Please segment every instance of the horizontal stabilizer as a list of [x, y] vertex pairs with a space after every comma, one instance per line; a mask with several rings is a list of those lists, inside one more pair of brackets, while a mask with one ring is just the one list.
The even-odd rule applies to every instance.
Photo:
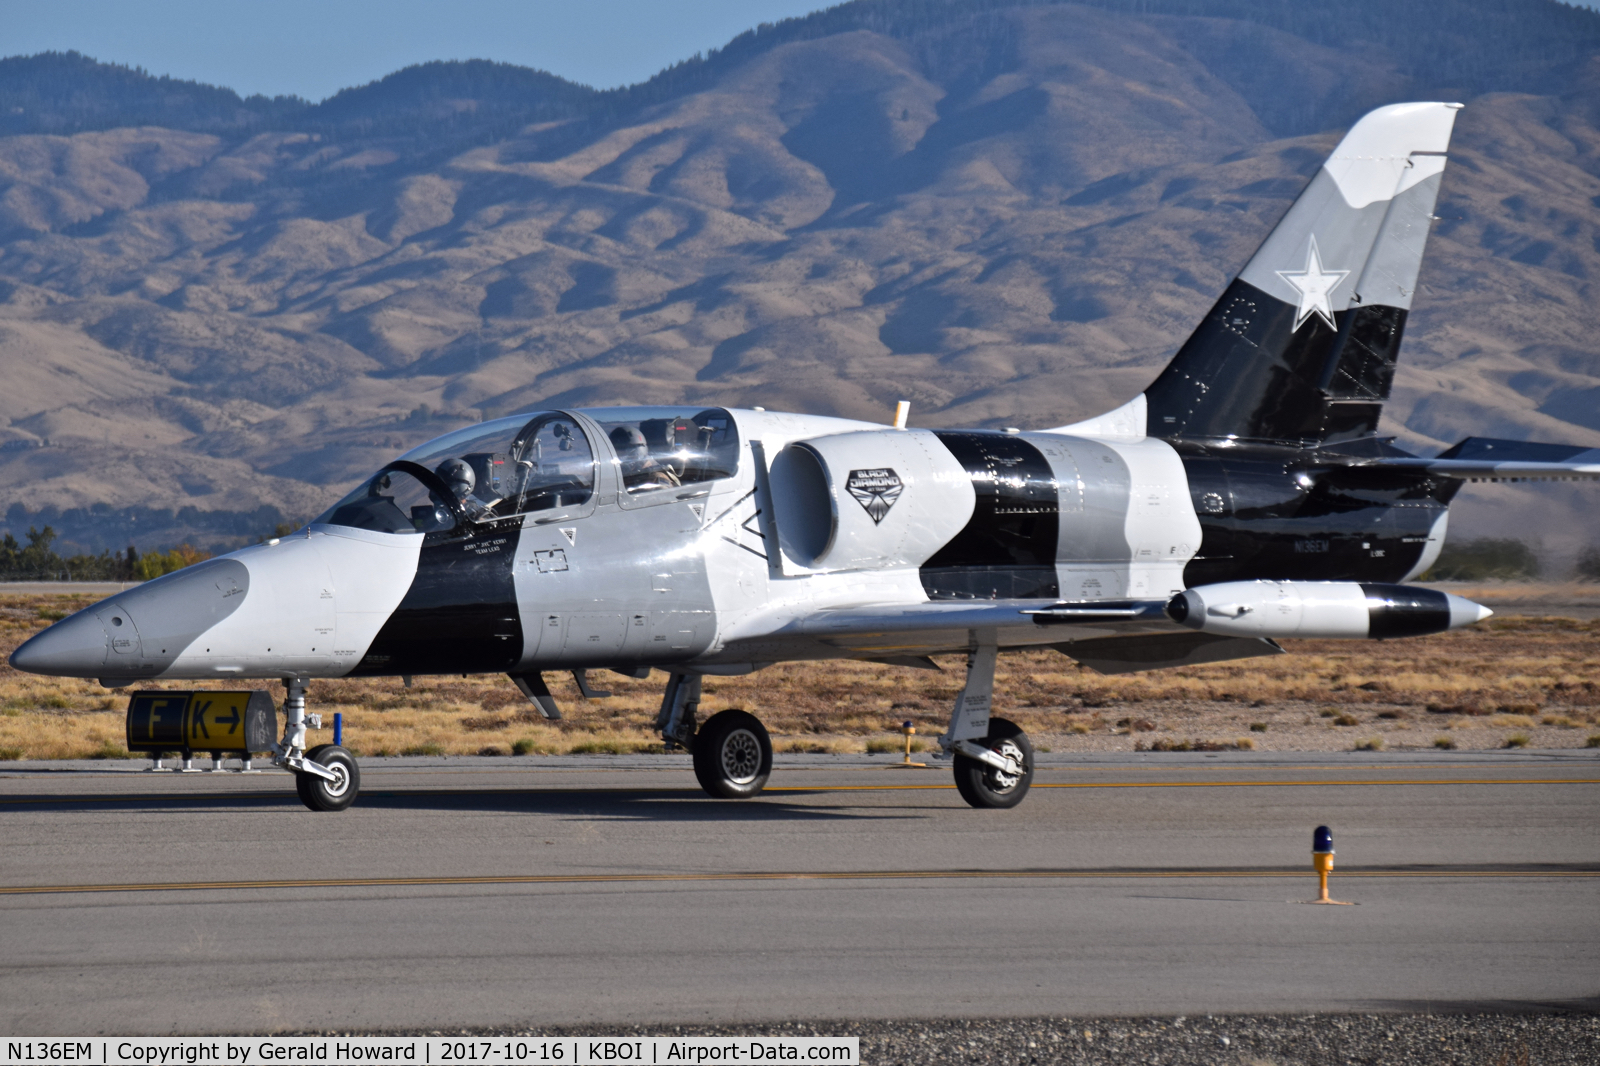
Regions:
[[1425, 472], [1471, 481], [1600, 480], [1600, 449], [1579, 446], [1515, 441], [1475, 437], [1466, 439], [1434, 458], [1387, 457], [1363, 465]]

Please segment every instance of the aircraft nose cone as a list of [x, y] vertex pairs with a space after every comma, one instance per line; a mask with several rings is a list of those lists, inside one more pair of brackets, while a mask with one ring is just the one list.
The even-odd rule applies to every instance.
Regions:
[[99, 618], [91, 611], [84, 611], [56, 623], [27, 641], [10, 655], [10, 666], [22, 671], [39, 674], [77, 677], [94, 676], [103, 666], [108, 655], [109, 635]]
[[238, 560], [226, 557], [199, 563], [124, 592], [60, 622], [29, 640], [10, 656], [11, 665], [22, 671], [61, 676], [126, 680], [157, 676], [202, 634], [235, 611], [244, 602], [249, 588], [249, 569]]

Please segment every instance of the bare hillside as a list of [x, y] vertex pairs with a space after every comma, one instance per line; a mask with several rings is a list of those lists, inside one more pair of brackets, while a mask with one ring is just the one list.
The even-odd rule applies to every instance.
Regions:
[[[157, 507], [310, 516], [396, 451], [466, 421], [543, 405], [694, 401], [884, 418], [898, 398], [912, 399], [914, 424], [1047, 426], [1120, 404], [1150, 380], [1307, 181], [1346, 124], [1370, 106], [1417, 96], [1466, 98], [1389, 422], [1403, 443], [1430, 450], [1472, 433], [1600, 445], [1600, 346], [1591, 327], [1600, 267], [1600, 49], [1490, 75], [1419, 70], [1400, 40], [1358, 49], [1243, 18], [1137, 15], [1096, 6], [967, 4], [908, 28], [887, 16], [741, 46], [633, 97], [591, 106], [584, 91], [502, 79], [482, 130], [471, 126], [472, 100], [432, 93], [423, 120], [451, 123], [409, 140], [387, 110], [351, 126], [367, 97], [342, 95], [318, 108], [212, 108], [205, 121], [0, 136], [0, 504], [25, 524], [43, 508]], [[1526, 490], [1506, 490], [1496, 507], [1526, 506]], [[1551, 497], [1559, 514], [1587, 497]]]

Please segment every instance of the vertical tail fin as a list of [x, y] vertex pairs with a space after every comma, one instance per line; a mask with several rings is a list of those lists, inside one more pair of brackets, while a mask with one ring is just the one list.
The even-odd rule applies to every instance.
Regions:
[[1445, 163], [1445, 155], [1459, 103], [1406, 103], [1376, 109], [1356, 123], [1216, 305], [1145, 394], [1148, 434], [1163, 437], [1224, 438], [1301, 442], [1346, 440], [1374, 433], [1389, 390]]

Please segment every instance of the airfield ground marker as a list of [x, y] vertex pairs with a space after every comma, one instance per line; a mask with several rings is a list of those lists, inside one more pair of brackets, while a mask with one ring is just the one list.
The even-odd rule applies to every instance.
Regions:
[[1333, 866], [1334, 852], [1331, 830], [1325, 826], [1319, 826], [1314, 830], [1313, 845], [1313, 864], [1319, 878], [1319, 895], [1317, 899], [1305, 902], [1313, 904], [1334, 905], [1354, 905], [1348, 902], [1334, 900], [1329, 897], [1328, 878]]
[[898, 764], [891, 764], [891, 768], [927, 768], [927, 764], [913, 761], [912, 757], [911, 740], [916, 731], [913, 722], [908, 720], [902, 724], [901, 731], [905, 738], [905, 748], [902, 762]]

